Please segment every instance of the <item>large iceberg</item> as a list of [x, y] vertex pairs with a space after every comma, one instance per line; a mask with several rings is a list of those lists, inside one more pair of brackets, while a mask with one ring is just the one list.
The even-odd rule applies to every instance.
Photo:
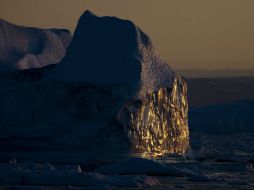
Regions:
[[[1, 129], [1, 138], [9, 139], [1, 144], [7, 146], [10, 141], [13, 148], [20, 148], [20, 142], [23, 142], [22, 149], [38, 149], [38, 145], [42, 149], [78, 149], [100, 155], [111, 153], [115, 154], [122, 153], [129, 155], [156, 156], [170, 154], [183, 154], [189, 149], [187, 87], [186, 82], [173, 71], [156, 53], [149, 37], [132, 22], [114, 17], [98, 17], [87, 10], [80, 18], [71, 43], [68, 48], [65, 58], [45, 77], [38, 81], [17, 81], [3, 80], [0, 87], [6, 100], [0, 99], [2, 105], [11, 104], [13, 109], [5, 105], [0, 108], [1, 127], [10, 124], [16, 127], [6, 130]], [[13, 90], [19, 92], [19, 95], [13, 94]], [[17, 137], [21, 137], [23, 141], [17, 140]]]
[[81, 17], [79, 21], [72, 40], [65, 57], [54, 73], [54, 77], [59, 80], [83, 82], [94, 84], [118, 84], [137, 85], [142, 88], [143, 94], [149, 91], [157, 90], [161, 87], [166, 87], [171, 86], [175, 76], [175, 74], [168, 64], [164, 63], [156, 53], [148, 36], [130, 21], [121, 19], [114, 17], [99, 17], [87, 10]]

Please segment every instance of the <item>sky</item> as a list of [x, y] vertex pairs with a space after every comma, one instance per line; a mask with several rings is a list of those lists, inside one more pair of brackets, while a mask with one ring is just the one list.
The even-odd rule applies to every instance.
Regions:
[[4, 19], [10, 22], [18, 25], [31, 26], [45, 28], [67, 28], [73, 32], [80, 16], [84, 11], [88, 9], [100, 16], [116, 16], [125, 19], [131, 20], [150, 36], [157, 51], [165, 61], [174, 68], [181, 69], [254, 69], [254, 0], [124, 0], [23, 0], [0, 0], [0, 18]]

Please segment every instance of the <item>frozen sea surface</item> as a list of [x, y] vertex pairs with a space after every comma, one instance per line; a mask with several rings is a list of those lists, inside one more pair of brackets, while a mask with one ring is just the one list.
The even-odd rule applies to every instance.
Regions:
[[[254, 189], [254, 153], [253, 149], [254, 138], [254, 134], [216, 135], [192, 134], [191, 141], [193, 149], [183, 158], [172, 156], [169, 158], [159, 158], [155, 160], [151, 160], [132, 158], [125, 160], [114, 161], [103, 159], [82, 158], [81, 152], [71, 153], [63, 152], [59, 154], [56, 152], [51, 152], [51, 157], [44, 156], [49, 153], [30, 153], [16, 153], [16, 159], [8, 159], [15, 153], [5, 153], [1, 152], [0, 177], [1, 189], [38, 189], [42, 190], [69, 189], [77, 190], [84, 189], [180, 189], [243, 189]], [[61, 161], [54, 160], [55, 156], [66, 158]], [[34, 160], [38, 159], [41, 155], [41, 161], [24, 161], [29, 159]]]

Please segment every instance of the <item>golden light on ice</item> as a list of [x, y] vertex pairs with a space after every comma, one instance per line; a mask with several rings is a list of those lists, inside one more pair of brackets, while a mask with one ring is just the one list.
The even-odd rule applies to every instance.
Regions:
[[172, 88], [160, 88], [159, 90], [147, 95], [146, 96], [142, 103], [135, 102], [126, 106], [130, 114], [130, 122], [126, 128], [130, 141], [134, 150], [144, 153], [145, 156], [152, 157], [173, 153], [182, 155], [189, 149], [189, 140], [188, 119], [187, 115], [188, 111], [187, 100], [187, 85], [180, 77], [176, 77], [173, 82]]

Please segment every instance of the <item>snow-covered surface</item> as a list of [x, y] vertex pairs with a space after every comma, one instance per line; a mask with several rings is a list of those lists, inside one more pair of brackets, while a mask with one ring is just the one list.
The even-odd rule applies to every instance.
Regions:
[[[13, 158], [11, 161], [0, 164], [0, 174], [1, 188], [6, 189], [19, 189], [25, 190], [30, 189], [35, 190], [62, 189], [64, 190], [69, 189], [73, 190], [96, 189], [144, 189], [146, 185], [151, 186], [147, 189], [202, 189], [206, 190], [221, 189], [229, 190], [230, 189], [254, 189], [253, 162], [254, 158], [252, 145], [254, 141], [253, 135], [225, 136], [220, 136], [196, 134], [192, 139], [193, 154], [195, 157], [185, 159], [178, 157], [162, 158], [154, 160], [155, 161], [136, 158], [119, 161], [101, 160], [93, 159], [85, 161], [74, 162], [71, 164], [60, 162], [53, 164], [49, 163], [55, 161], [44, 155], [51, 155], [47, 153], [41, 153], [41, 157], [45, 156], [44, 160], [39, 163], [34, 161], [36, 160], [32, 152], [28, 152], [28, 155], [25, 160], [33, 160], [32, 162], [25, 161], [21, 161], [20, 157], [16, 157], [17, 161]], [[60, 153], [54, 153], [69, 159], [71, 155], [79, 157], [82, 156], [81, 152], [76, 154], [70, 152]], [[202, 151], [198, 151], [200, 147], [204, 147]], [[148, 177], [145, 175], [153, 175], [153, 177]], [[210, 156], [212, 152], [213, 157]]]
[[0, 73], [11, 70], [21, 70], [33, 68], [40, 68], [51, 64], [55, 64], [61, 61], [65, 54], [67, 48], [71, 40], [71, 34], [68, 30], [60, 29], [41, 29], [29, 27], [18, 26], [7, 22], [0, 18]]
[[167, 63], [163, 62], [155, 50], [150, 39], [143, 31], [130, 21], [124, 20], [114, 17], [99, 17], [88, 11], [86, 11], [80, 18], [71, 43], [64, 59], [57, 67], [56, 69], [49, 78], [57, 80], [66, 81], [84, 82], [94, 84], [125, 84], [140, 87], [136, 90], [142, 91], [142, 93], [154, 91], [161, 87], [168, 87], [172, 85], [172, 81], [176, 75]]
[[139, 51], [142, 56], [141, 60], [140, 58], [142, 71], [141, 72], [141, 90], [138, 94], [142, 97], [148, 92], [152, 93], [150, 92], [156, 91], [160, 88], [171, 87], [173, 86], [174, 79], [177, 75], [175, 73], [167, 63], [163, 61], [156, 51], [152, 44], [151, 40], [142, 30], [137, 27], [136, 29], [137, 31], [137, 37], [138, 47]]
[[16, 185], [14, 184], [33, 185], [66, 185], [102, 187], [107, 186], [130, 187], [149, 186], [158, 185], [159, 183], [156, 178], [145, 176], [131, 176], [109, 175], [104, 175], [97, 173], [84, 173], [78, 165], [70, 166], [66, 165], [58, 166], [54, 166], [48, 163], [42, 164], [30, 162], [20, 163], [0, 164], [0, 180], [2, 184], [9, 184]]
[[[36, 151], [63, 150], [74, 150], [93, 151], [102, 154], [115, 151], [115, 153], [152, 152], [161, 155], [167, 152], [182, 154], [188, 149], [189, 141], [188, 137], [187, 112], [188, 108], [187, 99], [187, 89], [185, 81], [175, 75], [169, 66], [161, 60], [154, 49], [151, 40], [133, 22], [113, 17], [98, 17], [87, 11], [81, 17], [70, 45], [63, 61], [57, 65], [24, 73], [12, 73], [7, 77], [0, 76], [0, 128], [0, 150], [6, 151], [10, 150], [21, 151], [31, 150]], [[35, 80], [31, 79], [39, 73], [46, 78], [40, 77]], [[131, 132], [135, 131], [135, 135]]]
[[158, 176], [184, 176], [193, 175], [193, 173], [183, 170], [181, 170], [172, 166], [166, 166], [154, 161], [140, 158], [129, 158], [128, 160], [121, 162], [117, 164], [112, 164], [100, 167], [94, 171], [96, 172], [106, 174], [126, 174], [124, 175], [131, 174], [133, 175], [142, 174]]

